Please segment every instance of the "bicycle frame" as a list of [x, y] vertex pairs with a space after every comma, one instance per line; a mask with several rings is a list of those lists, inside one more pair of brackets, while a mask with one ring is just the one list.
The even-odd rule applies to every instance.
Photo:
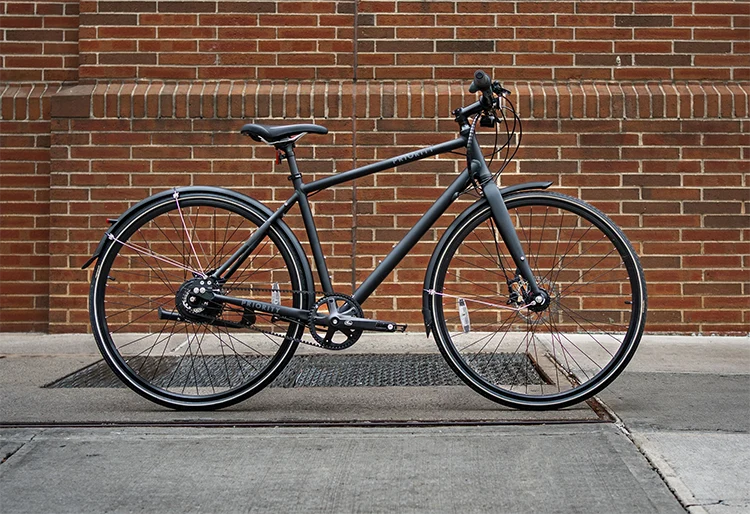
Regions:
[[[545, 191], [553, 182], [528, 182], [500, 189], [495, 179], [514, 157], [521, 140], [520, 120], [501, 85], [477, 69], [468, 92], [481, 94], [481, 100], [453, 111], [461, 137], [304, 184], [296, 159], [295, 143], [304, 133], [328, 134], [326, 127], [308, 123], [276, 126], [248, 123], [239, 132], [276, 148], [278, 164], [287, 159], [294, 192], [274, 210], [254, 198], [228, 188], [199, 185], [160, 191], [133, 205], [111, 223], [84, 269], [97, 260], [89, 294], [89, 311], [94, 337], [106, 363], [127, 386], [151, 401], [174, 408], [214, 409], [242, 401], [270, 384], [290, 361], [299, 343], [329, 350], [343, 350], [355, 344], [365, 332], [405, 332], [408, 325], [367, 316], [361, 307], [440, 217], [466, 206], [444, 230], [429, 259], [419, 291], [426, 337], [432, 336], [447, 364], [472, 389], [497, 403], [524, 409], [561, 408], [590, 398], [614, 380], [630, 361], [643, 333], [647, 306], [645, 276], [632, 244], [610, 218], [580, 199]], [[464, 147], [465, 166], [393, 247], [350, 296], [334, 291], [310, 204], [311, 196], [336, 185]], [[507, 140], [499, 149], [497, 138], [491, 155], [504, 157], [498, 171], [491, 173], [476, 137], [478, 127], [494, 127], [505, 125]], [[297, 203], [311, 249], [307, 250], [283, 218]], [[476, 199], [453, 205], [468, 192]], [[539, 279], [534, 277], [525, 249]]]
[[[451, 151], [466, 145], [466, 139], [461, 137], [454, 140], [398, 156], [379, 162], [357, 168], [305, 184], [299, 171], [291, 144], [285, 149], [291, 172], [291, 178], [296, 192], [280, 206], [276, 211], [250, 238], [242, 247], [214, 272], [213, 277], [219, 280], [229, 278], [264, 236], [271, 225], [290, 211], [293, 206], [298, 203], [314, 259], [323, 293], [327, 295], [334, 293], [307, 195], [309, 195], [346, 182], [431, 156]], [[359, 303], [363, 303], [451, 204], [462, 190], [468, 185], [469, 174], [466, 168], [436, 201], [420, 220], [392, 250], [360, 286], [354, 291], [353, 296]]]
[[[461, 130], [461, 136], [453, 140], [411, 152], [324, 178], [307, 184], [303, 182], [294, 153], [294, 141], [279, 145], [289, 164], [295, 193], [280, 206], [222, 266], [215, 270], [211, 277], [219, 281], [227, 280], [241, 265], [267, 233], [270, 227], [287, 213], [298, 203], [324, 295], [332, 295], [334, 291], [308, 199], [309, 195], [346, 182], [398, 166], [468, 146], [467, 130]], [[539, 294], [538, 286], [524, 255], [500, 192], [483, 159], [473, 159], [470, 167], [465, 168], [419, 220], [351, 295], [360, 304], [364, 303], [400, 262], [467, 187], [474, 176], [485, 186], [485, 195], [492, 208], [495, 221], [516, 265], [531, 287], [532, 293]], [[215, 295], [216, 300], [243, 306], [291, 318], [300, 318], [307, 315], [307, 311], [263, 302], [245, 300], [223, 295]], [[475, 137], [472, 142], [473, 155], [482, 155]]]

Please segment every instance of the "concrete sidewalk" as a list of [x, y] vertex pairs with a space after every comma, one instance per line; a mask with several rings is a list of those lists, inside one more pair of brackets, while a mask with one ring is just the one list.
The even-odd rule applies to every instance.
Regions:
[[[169, 512], [685, 512], [733, 513], [750, 511], [750, 339], [645, 337], [631, 366], [599, 397], [617, 420], [612, 422], [585, 404], [560, 411], [530, 413], [501, 408], [463, 386], [268, 389], [231, 409], [206, 413], [174, 412], [155, 406], [126, 389], [44, 389], [40, 387], [99, 359], [91, 336], [56, 336], [0, 334], [0, 512], [129, 512], [138, 510]], [[434, 343], [414, 334], [399, 340], [364, 341], [351, 349], [364, 352], [434, 351]], [[359, 427], [342, 427], [355, 420]]]
[[750, 513], [750, 338], [687, 338], [675, 341], [649, 337], [639, 349], [633, 362], [619, 379], [599, 396], [618, 417], [634, 443], [691, 512], [728, 513]]

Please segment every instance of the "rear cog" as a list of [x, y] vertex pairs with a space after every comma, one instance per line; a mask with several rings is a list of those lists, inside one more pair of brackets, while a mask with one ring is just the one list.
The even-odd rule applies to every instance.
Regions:
[[[317, 302], [311, 310], [309, 328], [310, 334], [323, 348], [331, 350], [343, 350], [354, 344], [360, 337], [364, 330], [347, 325], [347, 317], [363, 318], [364, 314], [358, 302], [352, 297], [339, 293], [335, 293], [324, 297]], [[329, 326], [316, 324], [315, 319], [321, 317], [328, 318]]]

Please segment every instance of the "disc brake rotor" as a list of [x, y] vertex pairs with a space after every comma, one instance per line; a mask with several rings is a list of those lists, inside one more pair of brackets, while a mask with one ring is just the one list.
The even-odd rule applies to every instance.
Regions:
[[[559, 288], [548, 279], [543, 278], [537, 281], [538, 285], [549, 295], [549, 305], [543, 310], [539, 311], [535, 311], [529, 308], [519, 310], [518, 313], [521, 318], [530, 323], [538, 324], [547, 322], [557, 314], [559, 310]], [[527, 283], [521, 279], [520, 282], [520, 287], [513, 299], [510, 303], [519, 308], [524, 305], [522, 298], [526, 295]]]

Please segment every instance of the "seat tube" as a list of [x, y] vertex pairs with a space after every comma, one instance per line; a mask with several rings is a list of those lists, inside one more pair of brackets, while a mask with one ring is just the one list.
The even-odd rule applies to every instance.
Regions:
[[297, 166], [296, 160], [293, 149], [293, 144], [289, 143], [284, 149], [291, 173], [290, 178], [294, 186], [299, 204], [299, 206], [309, 243], [312, 251], [315, 264], [319, 276], [321, 287], [325, 295], [329, 295], [334, 293], [332, 283], [322, 249], [307, 195], [302, 190], [304, 184], [302, 180], [301, 174]]
[[499, 189], [485, 163], [475, 159], [471, 162], [472, 172], [480, 181], [484, 195], [490, 206], [494, 221], [517, 269], [529, 285], [530, 290], [536, 295], [541, 292], [524, 252], [511, 218]]

